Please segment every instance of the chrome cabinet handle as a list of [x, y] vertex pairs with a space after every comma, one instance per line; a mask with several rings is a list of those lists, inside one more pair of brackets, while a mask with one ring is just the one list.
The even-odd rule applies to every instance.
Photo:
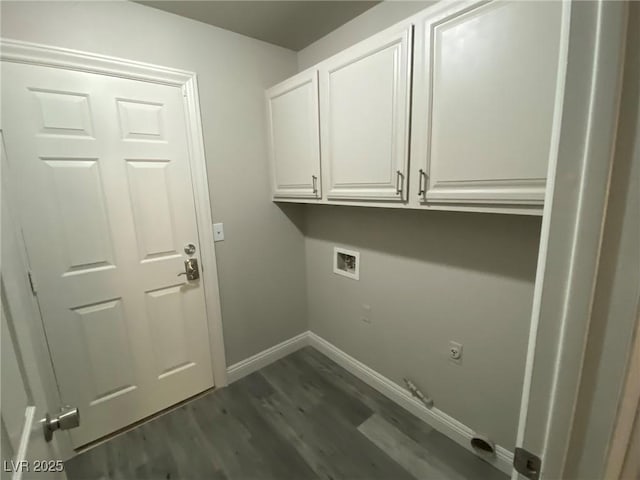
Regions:
[[396, 186], [396, 194], [402, 196], [403, 191], [404, 177], [403, 173], [399, 170], [397, 171]]
[[418, 196], [422, 196], [426, 195], [426, 173], [423, 169], [419, 169], [419, 187]]
[[317, 185], [317, 176], [313, 175], [312, 175], [312, 182], [313, 194], [317, 196], [318, 192]]

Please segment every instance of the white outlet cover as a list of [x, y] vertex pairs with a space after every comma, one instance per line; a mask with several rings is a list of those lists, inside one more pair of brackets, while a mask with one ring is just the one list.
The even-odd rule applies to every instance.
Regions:
[[361, 321], [371, 324], [371, 306], [367, 304], [362, 304], [361, 313]]
[[213, 223], [214, 242], [223, 241], [224, 239], [224, 228], [223, 223]]

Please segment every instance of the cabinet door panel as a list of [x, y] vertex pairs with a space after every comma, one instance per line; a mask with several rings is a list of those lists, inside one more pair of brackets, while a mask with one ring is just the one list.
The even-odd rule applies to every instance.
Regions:
[[268, 90], [266, 94], [269, 129], [269, 143], [273, 194], [274, 198], [320, 198], [320, 165], [318, 107], [318, 93], [317, 72], [313, 71], [300, 74]]
[[334, 57], [321, 66], [321, 123], [323, 160], [326, 171], [327, 198], [332, 199], [403, 200], [405, 195], [408, 143], [409, 88], [411, 61], [411, 27], [381, 34], [351, 48]]
[[534, 205], [543, 203], [555, 111], [562, 9], [561, 2], [492, 2], [426, 19], [420, 24], [414, 95], [414, 151], [417, 157], [416, 167], [427, 171], [426, 194], [420, 199], [429, 202], [497, 203]]

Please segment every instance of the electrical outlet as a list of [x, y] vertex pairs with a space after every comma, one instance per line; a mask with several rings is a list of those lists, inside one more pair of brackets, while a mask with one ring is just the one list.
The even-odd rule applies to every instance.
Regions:
[[463, 350], [463, 345], [453, 341], [449, 341], [449, 357], [450, 361], [455, 362], [453, 363], [461, 364], [462, 360]]
[[370, 324], [371, 322], [371, 306], [367, 304], [362, 304], [360, 317], [361, 321]]

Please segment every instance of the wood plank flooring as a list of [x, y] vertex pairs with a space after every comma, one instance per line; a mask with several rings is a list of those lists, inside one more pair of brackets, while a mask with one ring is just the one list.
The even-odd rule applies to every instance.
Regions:
[[508, 477], [430, 427], [358, 379], [311, 347], [307, 347], [225, 388], [214, 391], [75, 457], [65, 464], [69, 480], [120, 479], [219, 479], [234, 480], [269, 479], [286, 480], [323, 479], [330, 480], [353, 479], [439, 479], [452, 480], [475, 479], [504, 480]]

